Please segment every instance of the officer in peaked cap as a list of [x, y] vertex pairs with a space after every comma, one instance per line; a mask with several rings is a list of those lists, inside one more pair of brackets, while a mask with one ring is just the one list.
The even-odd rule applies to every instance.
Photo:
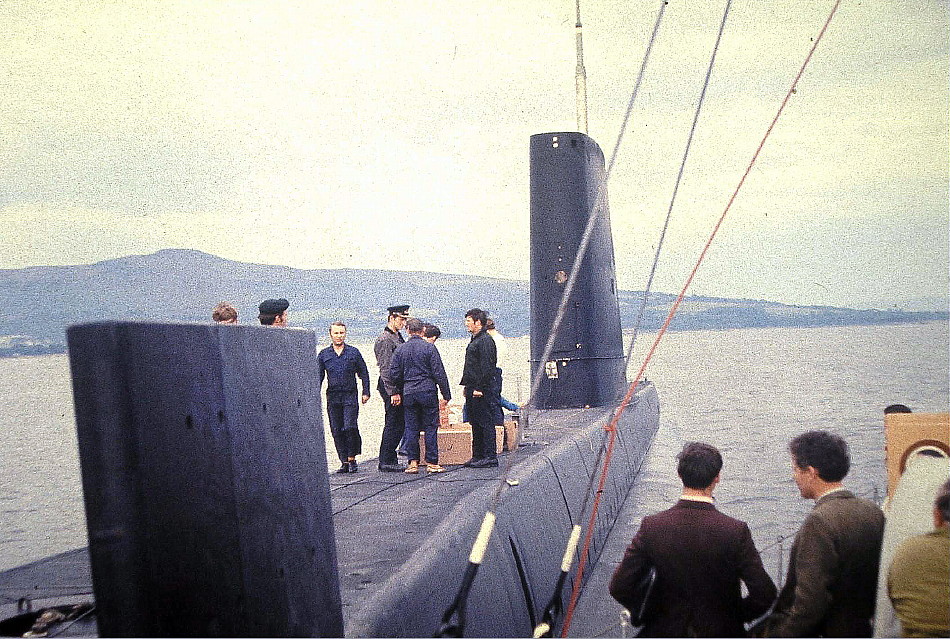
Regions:
[[268, 299], [259, 304], [259, 319], [261, 324], [265, 325], [281, 327], [287, 326], [287, 310], [289, 307], [289, 301], [283, 298], [277, 299]]
[[394, 305], [387, 308], [388, 314], [387, 324], [375, 342], [374, 350], [379, 370], [379, 377], [377, 388], [384, 402], [385, 418], [379, 453], [379, 470], [385, 472], [401, 472], [405, 468], [399, 464], [396, 450], [405, 430], [404, 411], [398, 391], [390, 378], [390, 367], [394, 351], [405, 340], [400, 332], [404, 327], [409, 316], [409, 305]]
[[396, 315], [403, 318], [407, 319], [410, 317], [409, 312], [410, 305], [397, 305], [388, 307], [387, 310], [390, 316]]

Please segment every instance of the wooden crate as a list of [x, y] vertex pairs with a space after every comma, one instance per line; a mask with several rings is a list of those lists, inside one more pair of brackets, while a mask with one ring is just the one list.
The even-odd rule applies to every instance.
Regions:
[[[439, 459], [440, 465], [448, 465], [463, 464], [472, 458], [472, 433], [470, 423], [455, 423], [445, 427], [440, 427], [438, 431]], [[501, 426], [496, 426], [496, 452], [500, 453], [506, 450], [506, 434], [509, 430]], [[425, 448], [424, 433], [420, 433], [420, 459], [425, 460]], [[515, 427], [510, 430], [515, 431]]]

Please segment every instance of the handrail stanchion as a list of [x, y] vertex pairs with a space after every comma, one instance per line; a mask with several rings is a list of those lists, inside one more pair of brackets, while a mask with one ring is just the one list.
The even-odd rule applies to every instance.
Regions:
[[777, 582], [780, 587], [784, 585], [784, 543], [785, 537], [782, 535], [778, 535], [778, 559]]

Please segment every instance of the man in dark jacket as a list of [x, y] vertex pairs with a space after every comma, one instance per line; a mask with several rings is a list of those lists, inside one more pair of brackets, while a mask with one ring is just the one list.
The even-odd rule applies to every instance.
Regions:
[[467, 407], [467, 413], [472, 430], [472, 458], [464, 465], [477, 468], [498, 467], [496, 441], [491, 396], [497, 360], [496, 344], [485, 329], [488, 315], [482, 309], [474, 308], [465, 313], [465, 327], [472, 336], [466, 348], [462, 379], [460, 383], [464, 388], [464, 395]]
[[[652, 566], [656, 566], [655, 607], [639, 636], [654, 637], [745, 637], [743, 622], [749, 622], [764, 614], [775, 598], [776, 586], [764, 569], [747, 524], [719, 512], [713, 504], [712, 492], [720, 481], [722, 458], [718, 450], [709, 444], [690, 441], [679, 454], [678, 473], [684, 485], [682, 497], [672, 508], [644, 519], [609, 584], [610, 595], [629, 609], [637, 604], [630, 598], [634, 587]], [[745, 583], [749, 594], [741, 597], [740, 580]]]
[[[405, 473], [417, 474], [420, 459], [419, 432], [425, 431], [426, 460], [428, 473], [436, 473], [445, 471], [439, 464], [438, 439], [439, 411], [451, 398], [447, 376], [439, 352], [433, 344], [423, 338], [424, 324], [418, 318], [410, 318], [406, 325], [410, 339], [395, 349], [390, 368], [390, 380], [396, 391], [394, 398], [399, 397], [405, 416], [405, 442], [409, 463]], [[443, 398], [441, 405], [438, 397], [438, 390], [441, 390]]]
[[871, 637], [880, 555], [885, 520], [882, 511], [871, 501], [859, 498], [841, 485], [850, 467], [850, 454], [846, 443], [840, 436], [824, 431], [810, 431], [793, 439], [789, 446], [792, 459], [793, 477], [803, 498], [816, 500], [815, 506], [803, 523], [792, 546], [787, 578], [765, 632], [766, 636], [787, 637]]
[[409, 316], [409, 305], [395, 305], [388, 307], [388, 322], [376, 340], [374, 348], [379, 374], [377, 389], [384, 402], [385, 419], [380, 444], [378, 463], [378, 469], [383, 472], [402, 472], [405, 468], [399, 463], [396, 450], [405, 430], [404, 411], [399, 397], [394, 397], [395, 389], [389, 378], [390, 367], [393, 354], [397, 347], [405, 341], [400, 332]]

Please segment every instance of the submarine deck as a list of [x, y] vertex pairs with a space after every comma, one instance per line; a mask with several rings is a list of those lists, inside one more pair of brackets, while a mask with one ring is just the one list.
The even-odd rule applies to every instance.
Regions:
[[421, 468], [419, 475], [379, 472], [373, 463], [370, 473], [361, 471], [356, 475], [330, 474], [330, 486], [333, 509], [344, 622], [392, 576], [426, 540], [464, 496], [483, 486], [496, 483], [507, 463], [513, 464], [509, 479], [518, 479], [518, 464], [573, 431], [572, 423], [586, 425], [608, 414], [609, 409], [564, 409], [536, 412], [517, 450], [499, 455], [499, 468], [478, 469], [461, 466], [447, 467], [445, 473], [429, 475]]
[[[592, 408], [532, 412], [531, 424], [517, 450], [499, 456], [500, 467], [481, 469], [450, 465], [444, 473], [428, 475], [423, 468], [418, 475], [377, 471], [375, 458], [362, 462], [358, 474], [330, 474], [330, 482], [344, 623], [372, 597], [423, 543], [461, 500], [477, 489], [497, 482], [505, 464], [512, 463], [510, 479], [517, 479], [519, 463], [531, 457], [575, 430], [574, 425], [586, 426], [606, 416], [610, 409]], [[0, 572], [0, 619], [6, 619], [23, 611], [27, 601], [35, 608], [92, 600], [92, 581], [87, 548], [79, 548]]]

